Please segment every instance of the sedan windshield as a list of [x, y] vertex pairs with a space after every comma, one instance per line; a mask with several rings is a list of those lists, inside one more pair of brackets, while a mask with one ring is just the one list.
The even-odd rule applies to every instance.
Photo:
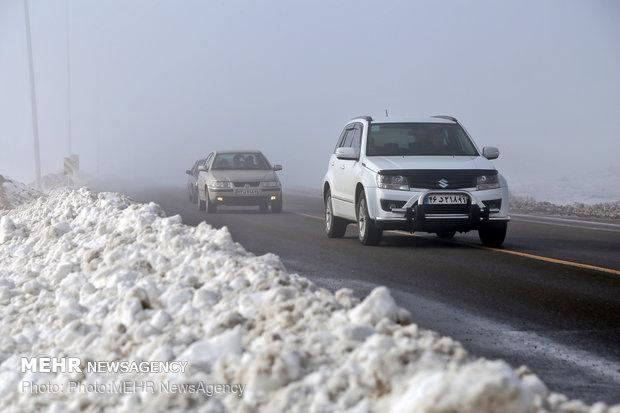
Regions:
[[225, 153], [217, 154], [213, 162], [212, 170], [269, 170], [271, 167], [265, 158], [261, 153], [252, 152], [250, 153]]
[[366, 156], [479, 156], [478, 152], [473, 144], [460, 125], [451, 123], [381, 123], [370, 125], [366, 151]]

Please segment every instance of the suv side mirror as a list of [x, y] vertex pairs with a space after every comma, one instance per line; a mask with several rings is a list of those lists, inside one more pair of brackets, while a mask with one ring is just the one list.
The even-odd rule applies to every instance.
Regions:
[[499, 157], [499, 149], [496, 147], [493, 147], [487, 146], [483, 148], [483, 156], [489, 160], [496, 159]]
[[192, 175], [192, 171], [191, 170], [187, 170], [184, 172], [188, 175]]
[[282, 169], [282, 165], [278, 164], [277, 164], [273, 166], [273, 170], [276, 171], [281, 171]]
[[338, 159], [347, 160], [358, 160], [359, 157], [355, 148], [351, 147], [340, 147], [336, 149], [335, 154]]
[[206, 172], [207, 170], [206, 166], [204, 165], [200, 165], [198, 168], [199, 173], [201, 171]]

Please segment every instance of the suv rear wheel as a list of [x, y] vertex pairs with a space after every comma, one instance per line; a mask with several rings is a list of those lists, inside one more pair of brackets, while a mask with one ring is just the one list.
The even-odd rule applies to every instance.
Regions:
[[378, 228], [373, 220], [369, 217], [367, 205], [364, 191], [362, 190], [358, 196], [357, 209], [357, 219], [360, 242], [364, 245], [377, 245], [381, 241], [382, 235], [382, 230]]
[[501, 223], [491, 227], [484, 228], [480, 228], [478, 232], [480, 240], [484, 246], [498, 248], [503, 244], [506, 235], [507, 229], [507, 223]]
[[331, 194], [328, 189], [325, 198], [325, 227], [326, 235], [330, 238], [339, 238], [343, 237], [346, 231], [347, 221], [339, 217], [334, 216], [333, 211], [332, 205]]

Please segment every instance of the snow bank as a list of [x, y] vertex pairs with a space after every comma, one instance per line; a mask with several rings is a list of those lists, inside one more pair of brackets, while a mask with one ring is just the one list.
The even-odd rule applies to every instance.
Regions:
[[0, 210], [5, 209], [10, 209], [16, 206], [29, 201], [43, 195], [42, 193], [32, 188], [21, 183], [17, 182], [6, 176], [0, 175]]
[[567, 216], [590, 218], [600, 218], [608, 220], [620, 220], [620, 201], [593, 204], [575, 203], [564, 205], [558, 205], [547, 201], [541, 202], [529, 197], [524, 197], [511, 195], [510, 200], [510, 211], [531, 214], [544, 215]]
[[[215, 230], [205, 223], [193, 228], [182, 224], [179, 216], [165, 217], [157, 204], [134, 204], [124, 195], [110, 193], [92, 194], [88, 189], [64, 190], [0, 214], [0, 411], [22, 411], [137, 411], [276, 412], [453, 412], [620, 411], [598, 403], [592, 410], [580, 403], [548, 392], [544, 384], [524, 367], [516, 371], [503, 362], [471, 358], [459, 343], [412, 324], [408, 312], [397, 306], [386, 287], [377, 288], [360, 303], [348, 288], [332, 293], [295, 274], [289, 274], [275, 255], [253, 256], [232, 240], [226, 229]], [[92, 372], [60, 373], [21, 373], [20, 361], [23, 356], [80, 357], [82, 365], [90, 361], [187, 361], [185, 373]], [[110, 384], [148, 380], [178, 386], [201, 383], [243, 385], [242, 391], [211, 394], [187, 391], [67, 391], [70, 382], [93, 389]], [[24, 392], [26, 382], [50, 389], [60, 385], [63, 391]]]

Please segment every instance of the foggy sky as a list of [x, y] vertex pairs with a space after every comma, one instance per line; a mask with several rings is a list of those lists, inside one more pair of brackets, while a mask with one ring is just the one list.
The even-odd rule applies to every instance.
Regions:
[[[620, 2], [614, 1], [364, 1], [160, 1], [29, 0], [43, 174], [60, 171], [68, 149], [69, 114], [68, 95], [70, 81], [72, 152], [80, 155], [82, 168], [93, 175], [127, 177], [146, 183], [185, 184], [184, 172], [195, 160], [216, 149], [246, 148], [262, 150], [271, 162], [285, 165], [281, 177], [285, 185], [320, 187], [329, 156], [345, 122], [357, 114], [383, 115], [386, 108], [391, 116], [449, 114], [458, 117], [479, 145], [498, 145], [502, 154], [495, 164], [511, 183], [617, 168], [620, 144]], [[0, 172], [26, 182], [34, 180], [32, 127], [23, 0], [0, 0]]]

